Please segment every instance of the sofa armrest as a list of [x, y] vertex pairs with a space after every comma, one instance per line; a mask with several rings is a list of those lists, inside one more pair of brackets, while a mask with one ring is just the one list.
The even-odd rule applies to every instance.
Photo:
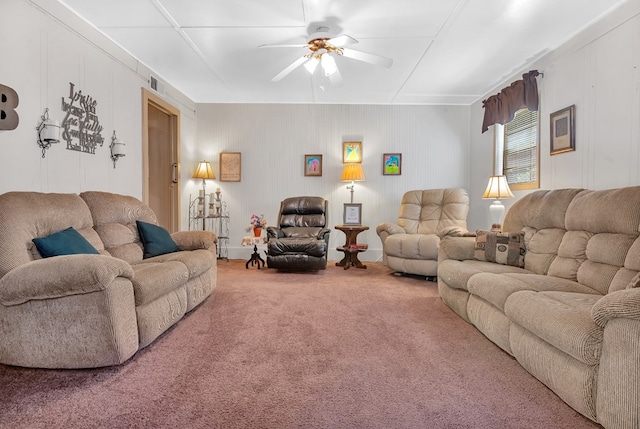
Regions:
[[170, 234], [171, 236], [176, 243], [179, 249], [185, 251], [202, 249], [211, 250], [216, 254], [215, 248], [218, 238], [216, 234], [210, 231], [194, 231], [181, 231]]
[[406, 233], [406, 230], [400, 226], [396, 224], [388, 222], [384, 222], [377, 225], [376, 230], [378, 235], [381, 239], [383, 243], [388, 236], [396, 234], [402, 234]]
[[106, 289], [116, 277], [133, 278], [133, 270], [129, 264], [123, 260], [105, 255], [82, 254], [61, 256], [36, 260], [20, 266], [9, 272], [0, 279], [0, 303], [6, 306], [17, 305], [32, 300], [48, 299], [89, 293]]
[[268, 226], [270, 227], [267, 227], [267, 235], [268, 239], [275, 238], [275, 239], [282, 238], [286, 235], [284, 233], [280, 228]]
[[616, 318], [621, 318], [634, 319], [640, 321], [640, 288], [632, 288], [609, 293], [600, 299], [592, 308], [591, 316], [595, 323], [599, 326], [604, 328], [609, 321]]
[[475, 232], [471, 232], [464, 228], [457, 226], [449, 226], [438, 231], [438, 236], [442, 239], [447, 236], [454, 237], [473, 237], [477, 236]]
[[322, 228], [318, 233], [317, 238], [319, 240], [323, 240], [328, 242], [330, 231], [331, 233], [331, 230], [326, 228]]
[[475, 238], [466, 236], [464, 237], [457, 237], [447, 236], [441, 240], [438, 255], [439, 262], [447, 259], [464, 260], [469, 260], [474, 259]]

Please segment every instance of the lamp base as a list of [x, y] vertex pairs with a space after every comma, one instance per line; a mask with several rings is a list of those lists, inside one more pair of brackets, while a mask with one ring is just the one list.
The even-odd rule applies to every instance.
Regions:
[[355, 186], [353, 181], [352, 180], [351, 185], [348, 185], [347, 188], [348, 189], [350, 190], [351, 197], [350, 202], [353, 203], [354, 186]]
[[501, 225], [503, 217], [505, 213], [505, 208], [503, 204], [499, 199], [495, 199], [489, 208], [489, 212], [492, 225], [497, 224]]

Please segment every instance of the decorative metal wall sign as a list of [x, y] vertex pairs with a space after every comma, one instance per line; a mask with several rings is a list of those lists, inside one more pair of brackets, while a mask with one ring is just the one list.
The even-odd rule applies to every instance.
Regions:
[[18, 107], [19, 99], [17, 92], [10, 87], [0, 84], [0, 130], [12, 130], [16, 129], [19, 123], [19, 117], [15, 109]]
[[103, 128], [100, 124], [96, 111], [97, 101], [88, 95], [83, 95], [81, 91], [75, 91], [75, 85], [70, 82], [69, 102], [62, 98], [62, 109], [66, 114], [62, 122], [62, 137], [67, 143], [67, 149], [93, 154], [95, 154], [95, 150], [98, 145], [102, 147], [104, 142], [104, 138], [101, 134]]

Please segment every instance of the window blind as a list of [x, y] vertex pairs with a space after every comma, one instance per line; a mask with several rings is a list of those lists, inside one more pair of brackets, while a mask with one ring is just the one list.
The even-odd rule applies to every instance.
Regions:
[[538, 179], [537, 175], [538, 153], [538, 112], [522, 109], [516, 113], [514, 119], [504, 126], [504, 140], [503, 163], [504, 174], [507, 178], [508, 183], [511, 185], [532, 184], [531, 183], [537, 184]]

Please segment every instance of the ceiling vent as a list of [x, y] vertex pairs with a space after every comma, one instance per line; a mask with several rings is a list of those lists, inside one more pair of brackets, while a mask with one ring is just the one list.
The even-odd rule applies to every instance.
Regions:
[[150, 77], [150, 85], [151, 89], [155, 91], [157, 93], [163, 96], [165, 95], [165, 91], [164, 84], [160, 82], [157, 78], [152, 75]]

